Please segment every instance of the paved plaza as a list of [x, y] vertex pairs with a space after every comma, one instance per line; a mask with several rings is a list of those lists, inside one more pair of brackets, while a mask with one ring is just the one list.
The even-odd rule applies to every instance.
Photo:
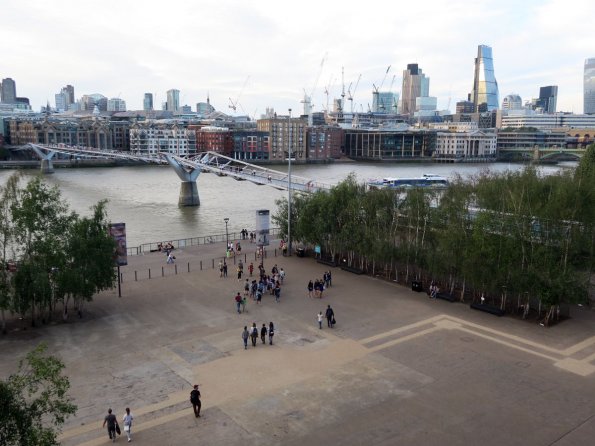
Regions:
[[[17, 360], [43, 339], [65, 363], [78, 413], [67, 421], [61, 438], [64, 445], [108, 445], [107, 430], [100, 428], [108, 407], [112, 407], [120, 421], [128, 405], [134, 414], [133, 443], [148, 445], [483, 445], [592, 445], [595, 441], [595, 312], [586, 307], [572, 307], [572, 318], [548, 329], [530, 322], [473, 311], [466, 305], [433, 299], [396, 284], [331, 268], [334, 280], [322, 299], [308, 298], [306, 284], [330, 268], [310, 258], [276, 257], [271, 251], [264, 264], [268, 272], [275, 263], [287, 272], [280, 303], [266, 293], [260, 306], [249, 300], [246, 313], [236, 313], [233, 296], [244, 288], [231, 264], [228, 278], [220, 278], [215, 258], [224, 247], [216, 244], [176, 250], [176, 265], [165, 265], [165, 256], [159, 252], [131, 258], [123, 271], [122, 298], [113, 290], [101, 294], [85, 307], [84, 318], [17, 332], [0, 337], [0, 377], [16, 369]], [[274, 345], [243, 346], [241, 334], [244, 325], [275, 322]], [[336, 313], [337, 327], [319, 330], [316, 315], [330, 304]], [[202, 418], [195, 418], [188, 397], [193, 384], [199, 384], [202, 395]], [[254, 261], [254, 247], [245, 242], [247, 262]], [[116, 442], [127, 442], [124, 434]]]

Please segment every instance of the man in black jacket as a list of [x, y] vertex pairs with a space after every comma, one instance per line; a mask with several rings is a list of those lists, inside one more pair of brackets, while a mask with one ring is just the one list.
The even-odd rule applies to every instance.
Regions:
[[201, 395], [199, 390], [198, 389], [198, 385], [193, 385], [193, 389], [190, 393], [190, 401], [193, 407], [195, 417], [200, 417], [201, 403], [200, 399]]
[[327, 320], [327, 323], [328, 327], [333, 328], [334, 320], [334, 312], [330, 305], [328, 305], [326, 311], [325, 315]]

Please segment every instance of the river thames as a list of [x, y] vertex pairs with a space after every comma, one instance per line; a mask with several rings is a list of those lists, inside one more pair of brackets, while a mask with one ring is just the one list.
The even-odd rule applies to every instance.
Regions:
[[[47, 183], [58, 187], [71, 209], [82, 215], [88, 215], [90, 206], [102, 199], [108, 199], [108, 218], [113, 222], [126, 222], [128, 247], [151, 242], [220, 234], [225, 234], [224, 218], [229, 218], [229, 233], [233, 234], [244, 228], [253, 229], [255, 225], [255, 209], [270, 209], [273, 215], [277, 207], [274, 201], [287, 196], [287, 192], [265, 186], [258, 186], [246, 181], [237, 181], [229, 177], [221, 177], [208, 173], [202, 173], [197, 182], [201, 205], [197, 207], [178, 208], [180, 181], [171, 167], [139, 166], [135, 167], [90, 168], [57, 168], [54, 174], [44, 176]], [[394, 177], [416, 177], [428, 172], [452, 178], [457, 172], [465, 178], [488, 168], [492, 171], [519, 170], [525, 167], [521, 164], [498, 163], [482, 164], [433, 164], [423, 163], [389, 164], [351, 162], [320, 165], [304, 165], [292, 166], [292, 173], [328, 184], [336, 184], [353, 172], [361, 183], [371, 178]], [[538, 167], [543, 174], [553, 174], [565, 168], [557, 165]], [[13, 171], [0, 169], [0, 185], [4, 184]], [[26, 179], [38, 174], [38, 170], [31, 169], [22, 171]], [[286, 166], [272, 166], [276, 170], [287, 171]]]

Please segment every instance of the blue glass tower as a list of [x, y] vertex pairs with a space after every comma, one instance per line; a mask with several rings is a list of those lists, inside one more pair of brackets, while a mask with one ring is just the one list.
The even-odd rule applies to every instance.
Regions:
[[499, 98], [498, 85], [494, 74], [494, 70], [491, 47], [484, 45], [479, 45], [477, 56], [475, 60], [475, 70], [473, 90], [469, 96], [469, 100], [473, 102], [475, 107], [475, 112], [483, 112], [498, 109], [499, 103]]

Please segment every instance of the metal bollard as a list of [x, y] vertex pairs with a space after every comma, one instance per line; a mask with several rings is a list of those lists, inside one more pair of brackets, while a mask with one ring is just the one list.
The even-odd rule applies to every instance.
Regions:
[[188, 267], [188, 273], [190, 273], [190, 265], [189, 261], [187, 265]]
[[135, 281], [138, 281], [137, 276], [137, 272], [136, 269], [134, 273], [135, 275]]
[[177, 266], [177, 264], [174, 265], [175, 269], [175, 275], [179, 274], [178, 273]]
[[200, 269], [202, 272], [203, 267], [202, 260], [200, 262]]
[[[212, 267], [214, 270], [215, 266], [215, 259], [212, 259]], [[202, 264], [202, 261], [201, 262]], [[201, 268], [202, 270], [202, 267]]]
[[149, 279], [151, 279], [151, 271], [150, 267], [148, 271], [149, 275]]
[[164, 268], [162, 265], [162, 277], [164, 277]]

